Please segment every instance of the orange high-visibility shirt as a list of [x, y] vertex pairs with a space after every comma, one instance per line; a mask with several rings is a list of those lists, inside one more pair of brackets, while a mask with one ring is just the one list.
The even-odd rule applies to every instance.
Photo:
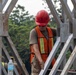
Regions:
[[[48, 35], [48, 39], [45, 38], [45, 37], [41, 32], [38, 26], [35, 28], [35, 29], [37, 33], [38, 37], [38, 42], [39, 50], [41, 54], [41, 56], [44, 62], [45, 62], [48, 56], [48, 55], [52, 49], [53, 45], [53, 36], [52, 31], [50, 27], [47, 27]], [[31, 47], [31, 50], [30, 60], [31, 62], [34, 56], [34, 51], [32, 47], [31, 45], [30, 49]], [[55, 62], [55, 59], [53, 59], [52, 64], [53, 66]]]

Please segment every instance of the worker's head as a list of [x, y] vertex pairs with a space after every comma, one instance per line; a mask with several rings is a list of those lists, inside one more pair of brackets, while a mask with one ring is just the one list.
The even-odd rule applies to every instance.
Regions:
[[45, 10], [40, 10], [37, 14], [35, 18], [36, 25], [43, 27], [47, 25], [49, 21], [50, 20], [49, 15]]

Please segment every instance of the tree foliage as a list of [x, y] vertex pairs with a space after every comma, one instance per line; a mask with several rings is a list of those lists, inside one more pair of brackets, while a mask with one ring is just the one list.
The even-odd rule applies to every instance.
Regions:
[[9, 18], [12, 24], [21, 25], [25, 25], [26, 21], [27, 22], [32, 18], [33, 20], [33, 16], [29, 16], [29, 15], [28, 11], [25, 11], [24, 7], [19, 5], [17, 6], [16, 6], [14, 10], [12, 12]]
[[21, 57], [24, 62], [29, 59], [28, 57], [29, 51], [30, 53], [29, 48], [29, 35], [30, 31], [34, 25], [35, 25], [33, 16], [30, 15], [29, 17], [28, 11], [25, 11], [24, 7], [19, 5], [16, 7], [15, 8], [12, 12], [9, 18], [9, 35], [10, 35], [12, 40], [15, 45], [15, 46], [19, 53]]

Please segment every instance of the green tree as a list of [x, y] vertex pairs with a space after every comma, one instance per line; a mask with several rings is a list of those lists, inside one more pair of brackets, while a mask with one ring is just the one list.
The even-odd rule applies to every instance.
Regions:
[[35, 25], [33, 16], [29, 15], [28, 12], [29, 11], [25, 11], [23, 6], [18, 5], [16, 8], [15, 6], [15, 8], [12, 12], [9, 18], [9, 35], [10, 35], [12, 40], [15, 45], [15, 46], [19, 53], [21, 57], [24, 62], [28, 60], [29, 58], [28, 59], [29, 55], [28, 57], [30, 51], [29, 50], [29, 33], [30, 31], [34, 26]]
[[25, 8], [23, 6], [19, 5], [15, 7], [15, 8], [10, 15], [10, 17], [9, 18], [12, 24], [21, 25], [25, 25], [25, 22], [27, 22], [31, 19], [33, 19], [33, 16], [29, 16], [29, 15], [28, 11], [25, 11]]

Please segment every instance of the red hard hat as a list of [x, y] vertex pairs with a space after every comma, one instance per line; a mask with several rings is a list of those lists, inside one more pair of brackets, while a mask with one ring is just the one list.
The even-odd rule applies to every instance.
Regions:
[[35, 18], [35, 21], [37, 25], [42, 26], [46, 26], [49, 21], [50, 20], [49, 15], [45, 10], [40, 10], [37, 14]]

